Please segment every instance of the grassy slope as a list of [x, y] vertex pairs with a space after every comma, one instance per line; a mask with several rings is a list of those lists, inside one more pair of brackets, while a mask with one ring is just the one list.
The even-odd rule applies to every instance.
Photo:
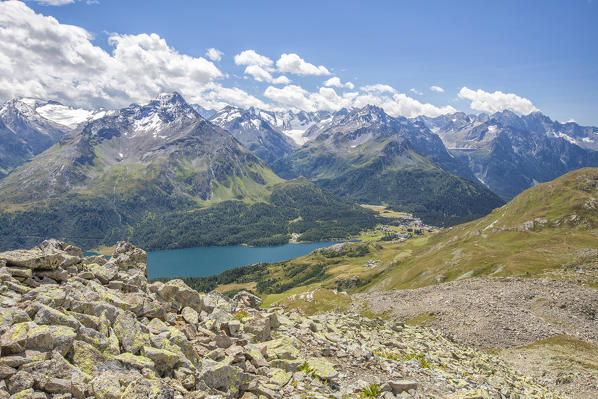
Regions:
[[[411, 256], [391, 270], [371, 287], [376, 289], [415, 288], [461, 277], [492, 274], [497, 276], [538, 274], [548, 270], [574, 264], [586, 256], [584, 250], [598, 247], [598, 168], [585, 168], [568, 174], [551, 182], [538, 185], [524, 192], [507, 204], [481, 219], [445, 230], [429, 238], [425, 244], [418, 247], [419, 243], [413, 242], [405, 244], [405, 250], [411, 251]], [[536, 219], [546, 219], [544, 226], [537, 223], [530, 230], [520, 231], [523, 224]]]

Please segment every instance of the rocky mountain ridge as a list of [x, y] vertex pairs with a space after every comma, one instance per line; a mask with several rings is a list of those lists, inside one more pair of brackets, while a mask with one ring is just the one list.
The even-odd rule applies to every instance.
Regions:
[[247, 111], [237, 107], [227, 106], [210, 117], [209, 120], [213, 123], [228, 131], [247, 148], [268, 164], [272, 164], [275, 160], [279, 159], [292, 152], [297, 146], [291, 138], [281, 132], [269, 123], [270, 118], [264, 118], [261, 112], [251, 107]]
[[80, 249], [56, 240], [49, 240], [32, 249], [0, 253], [0, 351], [0, 398], [7, 398], [199, 398], [351, 398], [364, 397], [475, 398], [502, 397], [557, 398], [561, 395], [515, 372], [497, 358], [454, 343], [431, 330], [350, 314], [326, 314], [308, 317], [278, 309], [259, 309], [260, 299], [247, 292], [240, 292], [232, 300], [217, 293], [199, 294], [179, 280], [151, 283], [147, 280], [146, 253], [124, 242], [119, 243], [109, 261], [99, 256], [84, 258]]
[[509, 111], [504, 111], [491, 114], [467, 115], [463, 113], [444, 115], [434, 118], [420, 117], [419, 119], [441, 138], [451, 154], [467, 165], [479, 180], [504, 199], [509, 200], [524, 190], [538, 183], [549, 181], [575, 169], [598, 166], [598, 128], [581, 126], [573, 122], [561, 123], [552, 120], [539, 112], [521, 116]]
[[6, 102], [0, 109], [0, 178], [8, 174], [14, 169], [56, 143], [65, 131], [69, 130], [66, 126], [58, 124], [38, 113], [36, 107], [40, 105], [36, 100], [18, 98]]

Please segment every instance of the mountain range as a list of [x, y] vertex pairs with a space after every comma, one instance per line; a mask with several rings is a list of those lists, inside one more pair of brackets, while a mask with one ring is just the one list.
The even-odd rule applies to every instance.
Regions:
[[[230, 133], [203, 118], [178, 93], [167, 93], [144, 105], [134, 105], [83, 121], [75, 128], [65, 128], [60, 136], [56, 133], [45, 145], [48, 149], [36, 155], [27, 153], [22, 159], [23, 163], [0, 181], [0, 200], [3, 205], [0, 217], [4, 226], [0, 246], [7, 248], [36, 241], [47, 236], [68, 237], [87, 248], [124, 238], [128, 238], [149, 248], [248, 243], [261, 244], [288, 241], [290, 233], [305, 234], [318, 238], [322, 232], [330, 238], [341, 236], [339, 230], [354, 230], [363, 224], [375, 224], [375, 218], [366, 210], [320, 190], [307, 181], [286, 182], [271, 171], [264, 162], [245, 147]], [[277, 200], [298, 187], [308, 195], [283, 203]], [[191, 220], [194, 224], [173, 238], [170, 233]], [[334, 226], [328, 226], [327, 218], [339, 218], [339, 213], [345, 217]], [[289, 226], [289, 222], [298, 218], [302, 221]], [[28, 110], [37, 118], [35, 108]]]
[[[263, 243], [284, 242], [290, 233], [303, 233], [307, 237], [340, 237], [342, 229], [329, 227], [323, 236], [324, 220], [331, 220], [337, 212], [346, 212], [348, 230], [358, 229], [358, 220], [370, 225], [375, 219], [354, 203], [385, 204], [392, 208], [412, 212], [429, 224], [450, 225], [483, 216], [526, 188], [584, 166], [598, 166], [598, 128], [558, 123], [539, 113], [522, 116], [506, 111], [490, 115], [447, 114], [436, 118], [413, 118], [391, 117], [380, 108], [369, 105], [359, 109], [343, 109], [336, 112], [273, 111], [227, 106], [217, 112], [189, 104], [177, 93], [164, 93], [143, 106], [135, 104], [119, 110], [83, 110], [40, 99], [19, 98], [8, 101], [0, 109], [0, 218], [22, 227], [30, 220], [39, 221], [22, 233], [11, 232], [1, 245], [21, 247], [52, 234], [53, 227], [69, 212], [79, 215], [78, 222], [63, 228], [63, 237], [85, 247], [127, 238], [142, 246], [151, 240], [151, 247], [218, 244], [217, 235], [206, 234], [207, 226], [216, 223], [208, 215], [225, 221], [223, 214], [244, 215], [231, 223], [239, 228], [226, 236], [228, 243], [255, 242], [259, 234], [245, 235], [246, 221], [266, 213], [259, 203], [277, 208], [264, 233], [267, 238]], [[197, 221], [196, 238], [176, 240], [167, 244], [155, 236], [166, 226], [150, 231], [155, 223], [178, 223], [186, 218]], [[289, 190], [303, 199], [291, 211], [272, 199]], [[312, 205], [328, 211], [316, 217]], [[310, 196], [298, 193], [303, 190], [319, 200], [312, 203]], [[305, 218], [300, 223], [288, 224], [297, 217]], [[196, 211], [190, 219], [187, 212]]]
[[321, 186], [341, 196], [361, 203], [376, 204], [385, 203], [393, 208], [413, 212], [430, 224], [450, 224], [484, 215], [502, 204], [502, 200], [478, 182], [466, 165], [451, 156], [438, 136], [430, 132], [426, 126], [417, 121], [390, 117], [379, 107], [367, 106], [360, 109], [335, 114], [331, 120], [325, 123], [317, 135], [297, 150], [276, 162], [273, 166], [274, 172], [285, 178], [304, 176]]
[[[400, 132], [403, 136], [407, 130], [418, 131], [421, 137], [429, 137], [425, 142], [417, 144], [419, 153], [442, 169], [455, 175], [481, 184], [506, 201], [538, 183], [549, 181], [570, 171], [584, 167], [598, 166], [598, 127], [582, 126], [574, 122], [561, 123], [553, 120], [539, 112], [534, 112], [527, 115], [518, 115], [510, 111], [504, 111], [491, 114], [466, 114], [461, 112], [443, 115], [433, 118], [423, 116], [411, 119], [391, 117], [378, 107], [367, 106], [361, 110], [355, 109], [344, 109], [334, 112], [272, 112], [252, 108], [244, 112], [236, 107], [227, 107], [219, 112], [218, 121], [212, 117], [212, 121], [226, 129], [226, 123], [220, 122], [228, 118], [235, 119], [237, 114], [252, 115], [253, 124], [259, 123], [293, 139], [299, 148], [290, 152], [275, 145], [281, 138], [269, 131], [274, 140], [260, 145], [262, 153], [270, 148], [274, 151], [262, 155], [278, 174], [288, 177], [301, 174], [315, 181], [324, 181], [333, 174], [335, 178], [346, 173], [345, 165], [332, 173], [330, 169], [340, 165], [321, 165], [322, 153], [332, 151], [334, 159], [348, 152], [336, 147], [339, 135], [347, 137], [347, 142], [352, 140], [345, 134], [350, 131], [360, 136], [361, 141], [350, 144], [351, 152], [368, 153], [363, 144], [374, 136], [378, 139], [389, 136], [389, 132]], [[339, 130], [333, 144], [329, 138], [317, 138], [324, 132], [330, 133], [334, 129]], [[243, 135], [252, 136], [248, 128], [238, 127], [234, 129], [237, 139]], [[366, 137], [359, 129], [369, 129], [372, 135]], [[260, 136], [263, 140], [266, 136], [264, 130]], [[416, 137], [411, 134], [411, 145]], [[441, 140], [429, 138], [435, 135]]]

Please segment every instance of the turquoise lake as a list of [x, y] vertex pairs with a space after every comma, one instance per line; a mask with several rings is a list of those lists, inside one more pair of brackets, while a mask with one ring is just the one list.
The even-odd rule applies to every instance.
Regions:
[[201, 247], [182, 249], [155, 251], [148, 252], [148, 272], [149, 278], [166, 277], [198, 277], [214, 275], [229, 269], [259, 262], [277, 262], [305, 255], [316, 249], [332, 245], [337, 242], [317, 242], [313, 243], [287, 244], [281, 246], [261, 247], [232, 246], [216, 247]]

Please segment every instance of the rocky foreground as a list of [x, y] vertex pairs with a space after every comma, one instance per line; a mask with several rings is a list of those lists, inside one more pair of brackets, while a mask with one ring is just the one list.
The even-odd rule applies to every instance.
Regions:
[[309, 317], [279, 309], [259, 309], [260, 299], [244, 291], [231, 299], [217, 293], [201, 294], [191, 289], [180, 280], [150, 283], [147, 278], [145, 252], [126, 243], [119, 243], [112, 257], [83, 257], [80, 249], [55, 240], [47, 240], [32, 250], [0, 253], [0, 398], [259, 398], [346, 398], [369, 397], [398, 398], [558, 398], [559, 394], [514, 371], [497, 358], [450, 341], [432, 330], [363, 317], [352, 313], [332, 313]]

